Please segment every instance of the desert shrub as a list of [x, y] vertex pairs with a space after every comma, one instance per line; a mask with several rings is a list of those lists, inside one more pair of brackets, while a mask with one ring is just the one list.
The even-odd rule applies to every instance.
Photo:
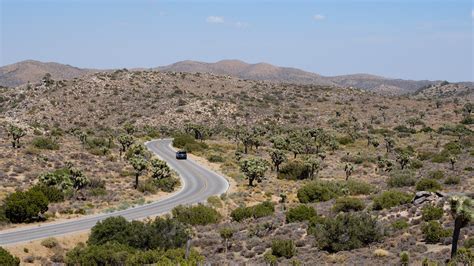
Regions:
[[157, 186], [154, 180], [149, 179], [143, 182], [140, 182], [138, 185], [137, 190], [143, 193], [149, 193], [153, 194], [157, 192]]
[[431, 221], [424, 223], [422, 226], [422, 234], [423, 232], [425, 242], [430, 244], [434, 244], [440, 242], [441, 238], [450, 236], [451, 234], [450, 230], [447, 230], [443, 228], [441, 224], [437, 221]]
[[32, 144], [35, 147], [39, 149], [56, 150], [60, 149], [59, 148], [59, 145], [56, 140], [53, 139], [48, 137], [37, 137], [33, 139]]
[[164, 178], [158, 180], [154, 180], [155, 185], [160, 189], [165, 192], [171, 192], [175, 190], [175, 188], [179, 186], [180, 185], [180, 181], [178, 178], [171, 176], [170, 177]]
[[307, 203], [314, 202], [327, 201], [338, 196], [342, 195], [342, 186], [339, 184], [341, 183], [333, 182], [315, 181], [305, 185], [298, 190], [297, 195], [298, 198], [301, 203]]
[[337, 199], [332, 209], [336, 212], [360, 211], [364, 209], [365, 205], [363, 201], [357, 198], [349, 197], [342, 197]]
[[23, 192], [19, 191], [11, 194], [5, 199], [5, 215], [11, 222], [15, 223], [28, 222], [40, 219], [41, 215], [48, 210], [48, 206], [49, 202], [46, 196], [42, 192], [34, 190], [31, 190]]
[[396, 230], [401, 230], [409, 227], [409, 224], [407, 219], [405, 218], [401, 218], [396, 220], [390, 225]]
[[293, 208], [290, 208], [286, 213], [286, 222], [289, 223], [295, 222], [308, 221], [313, 217], [317, 216], [316, 210], [313, 207], [301, 204]]
[[416, 182], [415, 175], [413, 171], [406, 169], [402, 170], [394, 171], [390, 174], [390, 177], [387, 182], [388, 186], [391, 187], [399, 187], [414, 186]]
[[221, 199], [217, 196], [210, 196], [207, 200], [208, 204], [214, 207], [215, 208], [222, 208], [223, 206]]
[[183, 149], [189, 152], [200, 151], [208, 148], [207, 144], [203, 142], [197, 142], [193, 136], [185, 134], [181, 134], [174, 136], [173, 142], [173, 146], [179, 148]]
[[214, 208], [200, 204], [193, 206], [178, 206], [173, 209], [172, 212], [174, 218], [183, 223], [193, 225], [201, 225], [214, 224], [218, 222], [221, 218], [221, 216]]
[[450, 176], [445, 179], [444, 184], [451, 185], [455, 185], [459, 184], [461, 180], [460, 181], [460, 177], [456, 176]]
[[154, 250], [138, 251], [129, 255], [126, 261], [125, 265], [201, 265], [204, 261], [204, 257], [199, 254], [195, 249], [191, 249], [187, 259], [186, 258], [186, 250], [182, 248], [177, 249], [170, 249], [165, 251], [161, 250]]
[[55, 247], [59, 245], [59, 243], [57, 239], [50, 237], [51, 238], [47, 238], [41, 241], [41, 245], [47, 248], [51, 248], [50, 249]]
[[253, 217], [254, 218], [258, 218], [271, 215], [274, 213], [274, 204], [268, 201], [264, 201], [266, 202], [249, 207], [239, 207], [232, 211], [231, 214], [231, 218], [235, 221], [239, 222], [245, 219]]
[[342, 213], [333, 218], [329, 217], [321, 219], [313, 219], [308, 229], [308, 233], [314, 235], [316, 239], [316, 243], [319, 248], [331, 252], [336, 252], [344, 250], [350, 250], [362, 247], [374, 242], [378, 241], [382, 238], [381, 229], [377, 222], [377, 219], [372, 217], [366, 213]]
[[0, 265], [4, 265], [13, 266], [20, 265], [20, 260], [19, 258], [14, 256], [8, 252], [8, 251], [1, 247], [0, 248]]
[[404, 133], [415, 134], [416, 132], [416, 130], [412, 128], [409, 128], [403, 125], [399, 125], [394, 128], [394, 130], [400, 132], [400, 133]]
[[400, 264], [403, 266], [408, 266], [409, 264], [409, 254], [406, 252], [401, 252], [400, 255]]
[[31, 188], [30, 190], [40, 192], [45, 195], [49, 202], [60, 202], [64, 201], [64, 195], [63, 191], [55, 187], [51, 187], [44, 185], [40, 184]]
[[425, 161], [431, 159], [435, 156], [435, 153], [434, 153], [430, 151], [418, 151], [418, 159], [422, 161]]
[[439, 220], [443, 215], [443, 208], [434, 206], [432, 205], [425, 205], [422, 209], [422, 218], [424, 221]]
[[411, 194], [395, 190], [388, 190], [390, 191], [385, 191], [378, 195], [374, 197], [373, 202], [373, 208], [376, 210], [387, 209], [404, 204], [408, 203], [412, 200], [413, 196]]
[[442, 187], [441, 186], [436, 180], [428, 178], [424, 178], [420, 180], [419, 180], [416, 185], [416, 190], [419, 191], [436, 191], [441, 190]]
[[433, 170], [435, 171], [431, 171], [428, 173], [428, 177], [434, 179], [440, 179], [444, 178], [444, 172], [441, 170]]
[[124, 217], [111, 217], [97, 223], [92, 229], [87, 243], [90, 245], [102, 245], [108, 242], [114, 242], [128, 245], [134, 248], [143, 249], [169, 249], [183, 247], [189, 237], [188, 232], [188, 227], [184, 224], [175, 219], [157, 217], [155, 220], [146, 222], [136, 221], [128, 222]]
[[278, 259], [275, 255], [271, 254], [273, 253], [269, 251], [264, 254], [264, 260], [268, 265], [273, 266], [277, 265], [277, 261]]
[[74, 248], [66, 253], [66, 259], [65, 261], [67, 265], [125, 265], [128, 256], [136, 251], [131, 247], [127, 245], [116, 242], [108, 242], [101, 245], [88, 245], [87, 247], [83, 245], [79, 245]]
[[282, 179], [293, 180], [304, 179], [309, 177], [311, 171], [310, 167], [300, 160], [292, 160], [282, 166], [278, 174], [278, 178]]
[[472, 237], [468, 238], [468, 239], [464, 241], [463, 247], [468, 249], [474, 247], [474, 237]]
[[296, 247], [293, 241], [294, 240], [286, 239], [277, 239], [272, 241], [272, 255], [279, 257], [281, 257], [290, 258], [296, 255]]
[[459, 248], [454, 257], [450, 261], [447, 265], [472, 265], [472, 264], [474, 260], [474, 252], [469, 249], [462, 247], [463, 248]]
[[423, 162], [419, 160], [415, 159], [412, 159], [409, 164], [409, 168], [412, 169], [421, 169], [423, 166]]
[[225, 161], [223, 157], [219, 155], [215, 154], [212, 154], [208, 156], [207, 159], [211, 162], [223, 162]]
[[347, 145], [352, 143], [355, 141], [349, 136], [342, 136], [337, 138], [337, 142], [342, 145]]
[[349, 180], [348, 182], [341, 183], [342, 186], [345, 187], [350, 195], [367, 195], [371, 194], [374, 190], [373, 186], [365, 182], [353, 180]]

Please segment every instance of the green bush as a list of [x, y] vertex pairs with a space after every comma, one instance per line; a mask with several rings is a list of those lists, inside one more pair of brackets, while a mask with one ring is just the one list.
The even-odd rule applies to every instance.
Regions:
[[317, 216], [316, 210], [313, 207], [301, 204], [293, 208], [290, 208], [286, 213], [286, 222], [288, 223], [297, 222], [308, 221], [313, 217]]
[[60, 202], [64, 201], [64, 193], [59, 189], [55, 187], [51, 187], [44, 185], [40, 184], [31, 188], [30, 190], [35, 191], [37, 191], [42, 193], [45, 195], [49, 202]]
[[342, 187], [339, 183], [335, 182], [315, 181], [305, 185], [298, 190], [297, 195], [298, 198], [301, 203], [306, 203], [326, 201], [339, 196], [342, 195]]
[[444, 172], [441, 170], [434, 170], [436, 171], [431, 171], [428, 173], [428, 177], [434, 179], [440, 179], [444, 178]]
[[5, 214], [8, 219], [13, 223], [29, 222], [40, 219], [41, 215], [48, 210], [48, 206], [49, 202], [46, 196], [42, 192], [34, 190], [31, 190], [23, 192], [19, 191], [11, 194], [5, 199]]
[[172, 212], [174, 218], [183, 223], [191, 225], [201, 225], [214, 224], [220, 222], [221, 216], [214, 208], [200, 204], [193, 206], [178, 206], [173, 209]]
[[440, 242], [441, 238], [450, 236], [452, 231], [444, 229], [441, 224], [437, 221], [430, 221], [425, 223], [422, 226], [422, 232], [424, 235], [424, 239], [426, 243], [433, 244]]
[[373, 186], [365, 182], [353, 180], [350, 180], [341, 184], [341, 185], [347, 189], [350, 195], [367, 195], [371, 194], [374, 190]]
[[436, 180], [428, 178], [424, 178], [420, 180], [419, 180], [416, 185], [416, 190], [419, 191], [436, 191], [441, 190], [442, 187], [441, 186]]
[[55, 247], [59, 245], [59, 243], [57, 239], [50, 237], [51, 238], [47, 238], [41, 241], [41, 245], [47, 248], [51, 248], [50, 249]]
[[468, 238], [468, 239], [464, 241], [463, 247], [469, 249], [473, 247], [474, 247], [474, 237], [472, 237]]
[[400, 218], [393, 222], [392, 222], [391, 226], [396, 230], [401, 230], [409, 227], [408, 219], [404, 218]]
[[128, 256], [136, 251], [131, 247], [127, 245], [116, 242], [108, 242], [101, 245], [90, 245], [86, 247], [82, 245], [77, 246], [68, 252], [67, 252], [65, 261], [67, 265], [125, 265]]
[[208, 148], [207, 144], [203, 142], [197, 142], [193, 136], [185, 134], [180, 134], [175, 136], [174, 137], [173, 142], [173, 146], [179, 148], [183, 149], [189, 152], [200, 151], [201, 151]]
[[276, 266], [277, 265], [277, 261], [278, 259], [274, 254], [273, 256], [272, 252], [269, 251], [264, 254], [264, 260], [268, 265], [272, 266]]
[[14, 256], [8, 252], [8, 251], [1, 247], [0, 248], [0, 265], [4, 265], [13, 266], [20, 265], [20, 260], [19, 258]]
[[172, 192], [174, 191], [176, 187], [180, 185], [180, 181], [178, 178], [171, 176], [170, 177], [164, 178], [158, 180], [154, 180], [155, 185], [160, 189], [165, 192]]
[[239, 207], [232, 211], [231, 214], [231, 218], [235, 221], [239, 222], [245, 219], [253, 217], [254, 218], [258, 218], [268, 216], [273, 214], [274, 212], [274, 204], [268, 201], [264, 201], [266, 202], [249, 207]]
[[223, 157], [219, 155], [215, 154], [212, 154], [207, 157], [208, 161], [212, 162], [221, 163], [225, 161]]
[[443, 208], [430, 205], [425, 205], [422, 209], [422, 218], [424, 221], [439, 220], [443, 215]]
[[423, 162], [419, 160], [415, 159], [412, 159], [409, 164], [409, 168], [412, 169], [421, 169], [423, 166]]
[[446, 178], [444, 182], [444, 184], [451, 185], [455, 185], [459, 184], [461, 180], [460, 177], [456, 176], [451, 176], [447, 178]]
[[126, 245], [143, 250], [148, 249], [170, 249], [183, 247], [189, 237], [188, 227], [184, 224], [175, 219], [157, 217], [155, 220], [146, 222], [136, 221], [129, 222], [124, 218], [119, 216], [117, 217], [111, 217], [99, 222], [91, 229], [91, 233], [87, 242], [90, 245], [103, 245], [108, 242], [114, 242]]
[[292, 160], [282, 166], [278, 174], [278, 178], [282, 179], [293, 180], [299, 180], [308, 178], [310, 176], [311, 168], [303, 162], [300, 160]]
[[404, 252], [400, 253], [400, 262], [402, 266], [408, 266], [409, 264], [409, 254], [407, 252]]
[[405, 170], [394, 171], [390, 174], [390, 178], [388, 179], [387, 183], [389, 187], [401, 187], [414, 186], [416, 182], [415, 176], [414, 172], [410, 170], [404, 169]]
[[379, 241], [382, 237], [381, 229], [377, 222], [377, 219], [366, 213], [341, 213], [334, 218], [328, 217], [321, 219], [313, 219], [308, 228], [308, 234], [313, 234], [316, 239], [316, 244], [320, 249], [332, 252], [338, 252], [344, 250], [350, 250], [363, 247], [374, 242]]
[[33, 146], [39, 149], [56, 150], [60, 149], [59, 148], [59, 145], [56, 140], [53, 139], [48, 137], [35, 137], [32, 142]]
[[378, 195], [374, 197], [373, 202], [373, 208], [376, 210], [387, 209], [404, 204], [411, 202], [413, 198], [411, 194], [394, 190], [388, 190], [390, 191], [385, 191]]
[[342, 212], [359, 211], [363, 210], [365, 207], [365, 205], [363, 201], [357, 198], [349, 197], [342, 197], [337, 199], [333, 207], [334, 212]]
[[290, 258], [296, 255], [296, 247], [293, 241], [294, 240], [281, 239], [277, 239], [272, 241], [272, 255], [279, 257], [284, 257], [289, 259]]

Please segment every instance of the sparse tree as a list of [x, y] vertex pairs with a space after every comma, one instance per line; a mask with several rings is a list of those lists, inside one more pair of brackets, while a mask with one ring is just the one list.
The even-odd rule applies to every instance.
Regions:
[[393, 149], [395, 144], [395, 140], [393, 138], [389, 137], [385, 137], [384, 139], [387, 153], [388, 153]]
[[306, 157], [304, 161], [305, 165], [310, 169], [308, 178], [314, 179], [316, 172], [316, 177], [321, 167], [321, 163], [318, 157], [320, 156], [310, 155]]
[[410, 160], [410, 158], [409, 154], [403, 152], [397, 155], [397, 162], [399, 163], [402, 170], [406, 167]]
[[23, 128], [13, 125], [9, 125], [9, 126], [7, 129], [8, 135], [11, 136], [12, 140], [12, 147], [15, 148], [20, 148], [20, 139], [25, 136], [26, 136], [27, 133], [26, 132]]
[[282, 163], [286, 161], [287, 159], [285, 152], [281, 150], [277, 149], [271, 149], [269, 153], [270, 156], [277, 173], [279, 172], [279, 167]]
[[125, 131], [128, 135], [133, 135], [136, 131], [136, 129], [134, 125], [130, 123], [126, 123], [123, 127]]
[[435, 104], [437, 109], [441, 107], [442, 102], [440, 100], [436, 100]]
[[454, 168], [455, 166], [456, 161], [457, 163], [457, 158], [454, 156], [450, 156], [449, 161], [450, 159], [451, 168], [452, 170], [456, 169]]
[[252, 187], [253, 185], [253, 181], [257, 179], [257, 182], [261, 182], [263, 180], [265, 173], [268, 169], [268, 162], [265, 160], [261, 158], [257, 157], [249, 157], [242, 159], [240, 162], [240, 168], [241, 170], [249, 181], [249, 186]]
[[134, 143], [134, 139], [133, 136], [127, 134], [123, 134], [118, 137], [118, 141], [120, 144], [121, 145], [120, 150], [120, 157], [122, 157], [122, 154], [128, 150], [130, 146]]
[[85, 145], [87, 142], [87, 137], [88, 137], [86, 132], [80, 132], [79, 135], [79, 139], [82, 145]]
[[[224, 227], [226, 228], [223, 228], [219, 231], [220, 235], [224, 242], [225, 252], [225, 261], [227, 258], [227, 252], [231, 245], [229, 243], [235, 231], [234, 229], [228, 227]], [[226, 264], [224, 261], [224, 265]]]
[[346, 182], [352, 174], [355, 169], [354, 165], [350, 163], [346, 163], [344, 170], [346, 175]]
[[473, 200], [465, 196], [454, 196], [450, 198], [450, 210], [452, 215], [454, 219], [454, 227], [452, 241], [451, 258], [455, 258], [457, 251], [457, 247], [461, 228], [467, 226], [470, 222], [474, 220]]
[[135, 183], [134, 188], [137, 189], [139, 184], [139, 176], [146, 170], [148, 165], [147, 161], [143, 157], [139, 156], [133, 156], [133, 157], [129, 159], [130, 164], [131, 164], [135, 171]]
[[466, 103], [463, 107], [463, 111], [469, 115], [471, 114], [474, 109], [474, 103], [468, 102], [470, 103]]
[[153, 178], [157, 180], [170, 177], [171, 175], [171, 170], [165, 161], [158, 159], [154, 158], [156, 159], [152, 159], [150, 163], [150, 170]]

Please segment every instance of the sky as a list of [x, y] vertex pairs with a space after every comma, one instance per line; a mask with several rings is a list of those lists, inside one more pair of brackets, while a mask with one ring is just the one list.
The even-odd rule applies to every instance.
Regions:
[[473, 81], [474, 72], [473, 68], [474, 0], [338, 0], [306, 1], [216, 0], [212, 1], [103, 0], [1, 0], [1, 43], [0, 66], [28, 59], [69, 64], [77, 67], [102, 69], [113, 68], [157, 67], [183, 60], [214, 62], [224, 59], [238, 59], [251, 63], [265, 62], [280, 66], [294, 67], [328, 76], [359, 73], [368, 73], [392, 78], [461, 81]]

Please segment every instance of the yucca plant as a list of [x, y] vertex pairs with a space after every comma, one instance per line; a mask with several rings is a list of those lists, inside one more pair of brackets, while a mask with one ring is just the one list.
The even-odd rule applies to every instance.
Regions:
[[465, 196], [454, 196], [450, 198], [450, 207], [451, 213], [455, 221], [453, 235], [452, 239], [452, 243], [451, 258], [455, 257], [457, 251], [457, 247], [461, 228], [467, 226], [470, 222], [474, 220], [474, 216], [473, 203], [472, 199]]

